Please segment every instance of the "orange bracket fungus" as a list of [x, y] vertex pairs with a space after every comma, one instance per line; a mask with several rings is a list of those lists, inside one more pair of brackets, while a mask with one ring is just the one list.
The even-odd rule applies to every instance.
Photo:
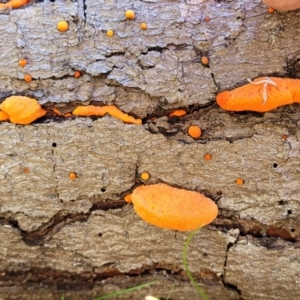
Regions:
[[205, 154], [204, 158], [206, 159], [204, 160], [211, 160], [212, 159], [212, 155], [210, 154]]
[[225, 91], [218, 94], [216, 98], [218, 105], [225, 110], [234, 111], [251, 111], [264, 112], [269, 111], [283, 105], [287, 105], [296, 102], [300, 103], [300, 80], [296, 79], [269, 77], [264, 78], [258, 78], [253, 81], [249, 80], [250, 83], [230, 91]]
[[193, 125], [191, 126], [190, 126], [188, 130], [188, 134], [193, 138], [196, 139], [200, 137], [201, 135], [201, 130], [198, 126], [194, 125]]
[[206, 66], [210, 65], [209, 64], [209, 60], [207, 56], [202, 56], [201, 59], [201, 63]]
[[6, 9], [19, 8], [29, 3], [30, 0], [12, 0], [6, 3], [0, 3], [0, 10], [2, 9]]
[[176, 110], [172, 112], [171, 112], [169, 116], [172, 117], [178, 117], [186, 115], [186, 111], [182, 109], [178, 109], [180, 110]]
[[25, 74], [24, 76], [24, 80], [27, 82], [31, 82], [32, 80], [32, 76], [29, 74]]
[[77, 178], [77, 174], [73, 172], [71, 172], [70, 174], [69, 172], [69, 177], [71, 180], [75, 180]]
[[62, 32], [64, 32], [68, 30], [69, 29], [69, 25], [67, 21], [61, 21], [57, 23], [57, 29]]
[[78, 71], [75, 71], [74, 76], [75, 78], [79, 78], [81, 75], [82, 74]]
[[184, 231], [194, 230], [210, 223], [217, 217], [218, 211], [218, 207], [212, 200], [197, 192], [173, 187], [162, 183], [137, 187], [132, 194], [126, 196], [125, 201], [134, 203], [134, 209], [139, 216], [145, 221], [153, 225], [163, 228]]
[[0, 104], [0, 109], [8, 115], [11, 122], [15, 124], [19, 124], [26, 125], [31, 123], [35, 120], [45, 115], [48, 112], [42, 108], [39, 103], [35, 99], [27, 97], [21, 96], [12, 96], [7, 98]]
[[244, 180], [241, 178], [237, 178], [236, 180], [236, 184], [239, 185], [243, 185], [244, 184]]
[[115, 106], [111, 105], [99, 107], [91, 105], [87, 105], [89, 106], [79, 106], [73, 111], [73, 115], [82, 116], [105, 116], [103, 115], [108, 114], [111, 116], [119, 119], [126, 123], [134, 124], [138, 124], [138, 125], [142, 124], [142, 120], [140, 119], [135, 119], [134, 117], [127, 115], [129, 114], [124, 113]]

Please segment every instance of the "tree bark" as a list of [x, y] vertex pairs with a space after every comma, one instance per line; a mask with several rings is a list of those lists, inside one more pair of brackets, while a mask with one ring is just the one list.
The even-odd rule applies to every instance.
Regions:
[[[246, 112], [234, 113], [224, 111], [214, 102], [217, 92], [237, 87], [258, 76], [300, 77], [300, 11], [268, 13], [267, 7], [258, 0], [231, 1], [197, 0], [180, 1], [132, 0], [118, 1], [100, 0], [35, 2], [16, 10], [2, 11], [0, 17], [0, 96], [2, 100], [14, 94], [34, 97], [49, 112], [31, 125], [21, 126], [2, 121], [0, 145], [0, 299], [60, 299], [64, 293], [65, 299], [92, 299], [117, 290], [155, 281], [154, 285], [120, 296], [116, 299], [143, 299], [147, 294], [166, 299], [175, 281], [170, 299], [201, 299], [185, 273], [182, 258], [183, 247], [189, 233], [162, 229], [145, 223], [135, 213], [131, 204], [126, 204], [122, 199], [138, 185], [164, 182], [170, 185], [201, 192], [213, 199], [219, 207], [219, 217], [210, 225], [200, 230], [190, 244], [187, 258], [191, 273], [210, 299], [300, 299], [300, 131], [300, 104], [293, 104], [265, 113]], [[52, 113], [54, 106], [64, 114], [80, 104], [115, 105], [123, 111], [143, 120], [143, 125], [130, 125], [109, 116], [101, 118], [66, 118]], [[202, 130], [202, 136], [197, 141], [187, 135], [189, 125], [198, 125]], [[169, 118], [171, 110], [185, 107], [187, 116]], [[55, 25], [62, 20], [69, 21], [68, 32], [59, 32]], [[135, 20], [125, 20], [126, 9], [135, 10]], [[24, 68], [18, 67], [18, 60], [24, 57], [29, 62]], [[201, 56], [209, 57], [209, 66], [201, 65]], [[139, 177], [145, 170], [151, 178], [145, 182]], [[28, 83], [23, 80], [25, 74], [30, 74], [34, 80]], [[77, 174], [76, 180], [69, 180], [70, 171]], [[142, 21], [147, 23], [146, 31], [139, 28]], [[114, 36], [108, 38], [106, 30], [114, 30]], [[245, 180], [241, 186], [234, 181], [238, 178]], [[203, 157], [208, 153], [213, 157], [208, 162]], [[81, 72], [80, 78], [73, 78], [76, 70]]]

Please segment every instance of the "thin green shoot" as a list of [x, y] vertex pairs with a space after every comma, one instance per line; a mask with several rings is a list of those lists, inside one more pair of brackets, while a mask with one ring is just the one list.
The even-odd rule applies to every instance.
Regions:
[[132, 292], [139, 289], [147, 287], [158, 282], [159, 281], [154, 281], [147, 283], [143, 284], [133, 287], [125, 289], [115, 292], [109, 294], [93, 299], [94, 300], [102, 300], [107, 299], [120, 295], [127, 293]]
[[64, 300], [64, 294], [62, 294], [61, 300]]
[[176, 280], [175, 280], [169, 293], [166, 300], [169, 300], [170, 297], [176, 284]]
[[189, 234], [189, 235], [185, 243], [183, 251], [183, 262], [186, 273], [190, 281], [195, 288], [203, 299], [205, 300], [209, 300], [209, 299], [205, 294], [201, 288], [195, 281], [193, 277], [188, 268], [187, 255], [188, 248], [191, 241], [195, 234], [200, 230], [202, 226], [201, 226]]

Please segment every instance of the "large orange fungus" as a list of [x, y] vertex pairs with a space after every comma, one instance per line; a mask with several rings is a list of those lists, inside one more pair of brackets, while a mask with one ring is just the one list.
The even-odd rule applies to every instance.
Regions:
[[8, 115], [11, 122], [15, 124], [20, 124], [24, 125], [32, 123], [35, 120], [45, 115], [48, 112], [42, 108], [39, 103], [35, 99], [27, 97], [21, 96], [12, 96], [5, 99], [0, 105], [0, 109]]
[[231, 91], [225, 91], [218, 94], [216, 98], [217, 102], [224, 110], [235, 111], [251, 111], [264, 112], [269, 111], [283, 105], [287, 105], [296, 102], [300, 103], [300, 79], [295, 79], [270, 77], [262, 77], [254, 80], [252, 83], [249, 79], [250, 83]]
[[135, 124], [142, 124], [142, 120], [140, 119], [136, 119], [133, 117], [125, 113], [120, 110], [115, 106], [111, 105], [103, 106], [102, 107], [98, 106], [89, 105], [87, 106], [79, 106], [73, 111], [73, 115], [82, 116], [105, 116], [103, 115], [108, 114], [111, 116], [119, 119], [126, 123]]
[[4, 121], [9, 120], [9, 115], [3, 111], [0, 111], [0, 121]]
[[125, 197], [127, 202], [131, 201], [134, 205], [134, 209], [139, 216], [145, 221], [153, 225], [163, 228], [184, 231], [194, 230], [210, 223], [215, 219], [218, 213], [218, 207], [212, 200], [197, 192], [173, 187], [162, 183], [137, 187], [129, 197]]

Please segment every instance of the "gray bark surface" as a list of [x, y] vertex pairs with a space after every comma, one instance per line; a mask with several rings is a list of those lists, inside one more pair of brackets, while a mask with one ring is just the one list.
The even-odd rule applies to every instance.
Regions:
[[[4, 122], [0, 124], [0, 299], [62, 299], [92, 299], [110, 292], [148, 282], [157, 281], [151, 287], [120, 296], [116, 299], [142, 299], [149, 294], [166, 300], [175, 280], [175, 286], [170, 299], [201, 299], [185, 274], [182, 258], [183, 247], [189, 233], [160, 229], [145, 223], [135, 213], [131, 204], [124, 204], [123, 197], [139, 185], [163, 182], [179, 187], [201, 192], [213, 199], [219, 207], [219, 217], [210, 225], [200, 230], [192, 241], [188, 253], [189, 270], [210, 299], [300, 299], [300, 131], [300, 104], [294, 104], [266, 113], [233, 113], [222, 111], [215, 103], [215, 93], [246, 83], [246, 79], [272, 75], [300, 78], [300, 11], [269, 14], [261, 1], [187, 1], [87, 0], [77, 1], [34, 2], [25, 7], [0, 13], [0, 100], [15, 94], [34, 97], [47, 109], [58, 108], [67, 113], [79, 104], [93, 103], [116, 106], [125, 112], [143, 119], [143, 125], [130, 125], [109, 116], [101, 118], [74, 118], [54, 117], [52, 113], [30, 125], [22, 126]], [[186, 134], [189, 125], [199, 125], [203, 132], [200, 139], [194, 140]], [[187, 108], [188, 115], [180, 118], [169, 118], [168, 113], [176, 108]], [[63, 34], [55, 29], [59, 20], [67, 20], [71, 28]], [[124, 13], [128, 8], [136, 12], [136, 20], [125, 20]], [[204, 67], [200, 62], [201, 55], [209, 56], [209, 67]], [[18, 67], [18, 60], [25, 56], [29, 63], [23, 68]], [[145, 170], [151, 178], [145, 183], [139, 177]], [[28, 72], [34, 80], [28, 84], [22, 79]], [[148, 23], [148, 30], [140, 30], [140, 22]], [[82, 72], [80, 79], [72, 77], [76, 69]], [[240, 177], [246, 182], [241, 187], [234, 181]], [[69, 172], [77, 173], [76, 180], [69, 180]], [[108, 29], [114, 30], [114, 37], [105, 36]], [[207, 162], [203, 156], [209, 152], [213, 159]], [[203, 21], [206, 16], [211, 17], [209, 22]]]

